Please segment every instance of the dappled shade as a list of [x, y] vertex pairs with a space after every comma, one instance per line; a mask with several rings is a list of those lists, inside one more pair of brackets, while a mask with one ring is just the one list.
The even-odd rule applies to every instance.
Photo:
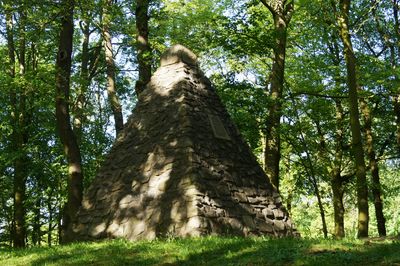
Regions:
[[282, 203], [279, 195], [271, 185], [259, 164], [233, 123], [210, 82], [199, 69], [196, 56], [182, 45], [172, 46], [162, 57], [161, 66], [155, 73], [144, 91], [140, 94], [139, 101], [132, 115], [107, 156], [98, 174], [84, 196], [83, 205], [74, 224], [74, 240], [85, 240], [103, 238], [152, 239], [165, 236], [197, 236], [210, 234], [225, 235], [270, 235], [277, 236], [298, 235]]

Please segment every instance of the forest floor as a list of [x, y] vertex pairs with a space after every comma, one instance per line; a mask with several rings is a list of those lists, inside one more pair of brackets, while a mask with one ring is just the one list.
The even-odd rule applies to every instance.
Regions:
[[206, 237], [204, 238], [180, 239], [168, 239], [149, 241], [130, 242], [122, 240], [115, 240], [91, 243], [77, 243], [68, 245], [49, 247], [34, 247], [21, 250], [14, 250], [0, 246], [0, 265], [8, 265], [127, 265], [216, 265], [220, 266], [235, 265], [335, 265], [400, 265], [400, 239], [345, 240], [297, 239], [242, 238]]

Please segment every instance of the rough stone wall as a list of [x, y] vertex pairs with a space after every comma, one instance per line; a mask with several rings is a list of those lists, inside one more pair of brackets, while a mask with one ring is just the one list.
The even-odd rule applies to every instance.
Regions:
[[[202, 233], [209, 234], [266, 235], [284, 236], [296, 234], [294, 227], [283, 205], [280, 197], [269, 183], [267, 177], [233, 123], [211, 84], [198, 68], [186, 66], [184, 71], [187, 75], [185, 78], [186, 102], [190, 120], [189, 136], [193, 141], [193, 153], [190, 159], [193, 170], [194, 180], [201, 194], [198, 203]], [[214, 135], [211, 122], [213, 116], [219, 117], [221, 123], [229, 138]]]
[[161, 67], [156, 71], [146, 89], [140, 96], [139, 102], [122, 133], [114, 144], [97, 176], [85, 194], [83, 204], [74, 225], [75, 239], [89, 239], [122, 237], [133, 240], [138, 239], [152, 239], [159, 236], [196, 236], [210, 234], [257, 235], [267, 235], [284, 236], [297, 234], [283, 206], [279, 196], [271, 186], [248, 146], [243, 140], [209, 81], [198, 68], [195, 55], [182, 46], [175, 46], [163, 56]]

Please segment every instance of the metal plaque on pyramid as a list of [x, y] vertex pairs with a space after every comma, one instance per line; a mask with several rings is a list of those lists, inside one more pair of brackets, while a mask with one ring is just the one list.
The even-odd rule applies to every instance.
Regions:
[[180, 45], [175, 45], [165, 52], [161, 59], [161, 65], [154, 74], [146, 88], [141, 94], [137, 105], [123, 131], [118, 137], [94, 180], [84, 195], [84, 199], [73, 226], [74, 237], [77, 241], [103, 238], [150, 239], [166, 236], [238, 235], [243, 236], [263, 235], [282, 236], [289, 236], [297, 234], [279, 195], [273, 187], [248, 146], [241, 136], [210, 82], [199, 69], [196, 56], [188, 49]]

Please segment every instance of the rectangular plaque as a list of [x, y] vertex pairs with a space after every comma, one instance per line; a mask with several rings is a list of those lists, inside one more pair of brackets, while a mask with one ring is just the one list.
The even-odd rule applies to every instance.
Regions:
[[214, 115], [208, 114], [209, 120], [215, 137], [218, 138], [226, 140], [231, 140], [231, 139], [226, 130], [221, 120], [218, 116]]

